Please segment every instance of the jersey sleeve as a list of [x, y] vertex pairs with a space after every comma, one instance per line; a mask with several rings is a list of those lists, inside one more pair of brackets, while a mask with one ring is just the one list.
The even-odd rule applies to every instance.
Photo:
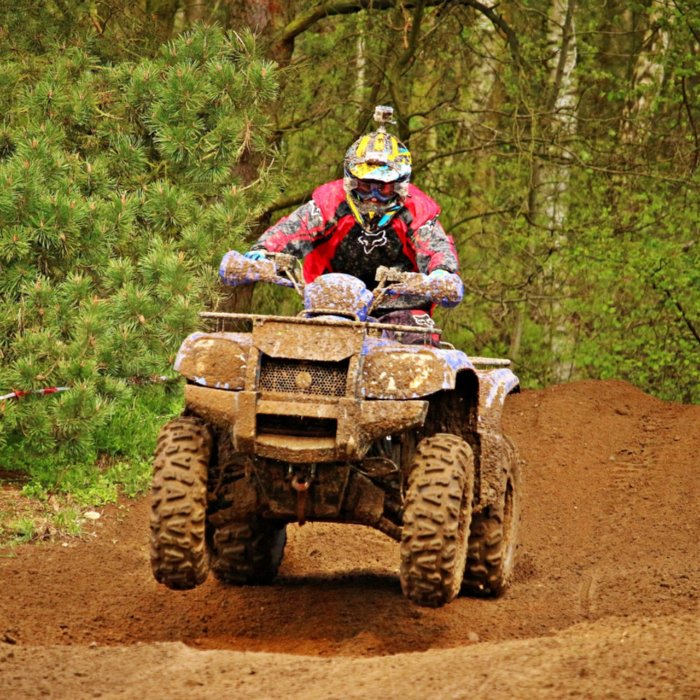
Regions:
[[416, 252], [416, 263], [419, 271], [427, 275], [437, 269], [442, 269], [452, 273], [458, 273], [459, 265], [457, 253], [453, 238], [446, 233], [436, 216], [424, 224], [413, 233], [413, 240]]
[[301, 206], [266, 230], [253, 246], [251, 250], [262, 250], [274, 253], [285, 253], [301, 259], [311, 252], [313, 248], [313, 239], [322, 233], [324, 224], [322, 214], [317, 204], [312, 200]]

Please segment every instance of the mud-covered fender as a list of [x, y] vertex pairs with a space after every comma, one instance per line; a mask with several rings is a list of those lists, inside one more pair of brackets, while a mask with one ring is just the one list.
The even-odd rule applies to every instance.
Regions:
[[252, 341], [250, 334], [242, 333], [223, 332], [211, 333], [197, 332], [188, 336], [181, 345], [174, 362], [174, 369], [189, 380], [204, 387], [231, 390], [242, 390], [245, 385], [245, 377], [248, 355]]
[[360, 394], [363, 398], [378, 399], [415, 399], [441, 391], [455, 388], [457, 372], [475, 369], [465, 353], [455, 349], [445, 349], [422, 345], [403, 345], [391, 340], [376, 338], [369, 338], [364, 341], [362, 352], [363, 357], [360, 384]]
[[479, 385], [479, 421], [488, 424], [500, 425], [500, 420], [506, 396], [514, 391], [519, 391], [519, 379], [509, 368], [499, 368], [487, 370], [477, 370], [476, 373]]
[[342, 315], [350, 315], [362, 321], [366, 320], [374, 297], [362, 281], [352, 276], [342, 273], [331, 273], [319, 276], [304, 288], [304, 306], [307, 313], [311, 314], [326, 313], [338, 313]]
[[480, 489], [479, 500], [484, 505], [500, 503], [506, 483], [509, 471], [517, 467], [517, 458], [512, 451], [512, 445], [508, 444], [503, 434], [501, 420], [506, 397], [511, 393], [519, 391], [519, 379], [508, 367], [488, 370], [477, 370], [478, 392], [477, 431], [479, 435], [480, 447]]

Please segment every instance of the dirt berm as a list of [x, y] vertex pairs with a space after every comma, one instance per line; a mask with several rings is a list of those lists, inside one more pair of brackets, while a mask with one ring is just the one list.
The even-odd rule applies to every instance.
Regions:
[[148, 498], [105, 510], [87, 539], [20, 547], [0, 559], [0, 698], [33, 698], [393, 698], [700, 698], [700, 469], [700, 407], [661, 402], [622, 382], [584, 382], [523, 393], [509, 401], [505, 425], [525, 460], [523, 514], [516, 580], [504, 597], [494, 600], [461, 597], [441, 610], [417, 608], [402, 597], [398, 579], [398, 544], [369, 529], [316, 524], [289, 527], [290, 539], [278, 583], [267, 588], [227, 588], [211, 579], [193, 592], [170, 592], [152, 580], [148, 559]]

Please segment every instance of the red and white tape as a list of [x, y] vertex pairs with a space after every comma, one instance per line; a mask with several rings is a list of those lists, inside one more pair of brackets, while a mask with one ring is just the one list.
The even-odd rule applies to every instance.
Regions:
[[[72, 387], [48, 387], [43, 389], [33, 390], [16, 390], [4, 395], [0, 395], [0, 401], [21, 398], [30, 395], [48, 395], [70, 390]], [[167, 383], [177, 381], [181, 378], [177, 377], [169, 377], [163, 375], [149, 378], [145, 383]], [[130, 380], [134, 383], [143, 383], [139, 377], [138, 381], [134, 379]]]
[[43, 395], [52, 394], [69, 390], [69, 387], [50, 387], [37, 390], [17, 390], [7, 394], [0, 396], [0, 401], [17, 398], [21, 398], [28, 395], [37, 395], [35, 394]]

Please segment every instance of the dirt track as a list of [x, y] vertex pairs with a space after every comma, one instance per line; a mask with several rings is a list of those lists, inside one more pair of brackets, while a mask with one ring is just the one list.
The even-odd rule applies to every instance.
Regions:
[[700, 698], [700, 459], [700, 407], [663, 403], [621, 382], [585, 382], [516, 395], [507, 407], [506, 428], [526, 461], [523, 517], [516, 581], [503, 599], [460, 598], [439, 611], [414, 607], [401, 596], [397, 573], [398, 544], [368, 529], [315, 524], [289, 527], [290, 539], [278, 583], [270, 587], [227, 589], [212, 579], [195, 591], [177, 594], [155, 584], [148, 562], [147, 500], [105, 511], [89, 541], [21, 547], [14, 558], [0, 558], [0, 698], [70, 697], [293, 698], [534, 698]]

